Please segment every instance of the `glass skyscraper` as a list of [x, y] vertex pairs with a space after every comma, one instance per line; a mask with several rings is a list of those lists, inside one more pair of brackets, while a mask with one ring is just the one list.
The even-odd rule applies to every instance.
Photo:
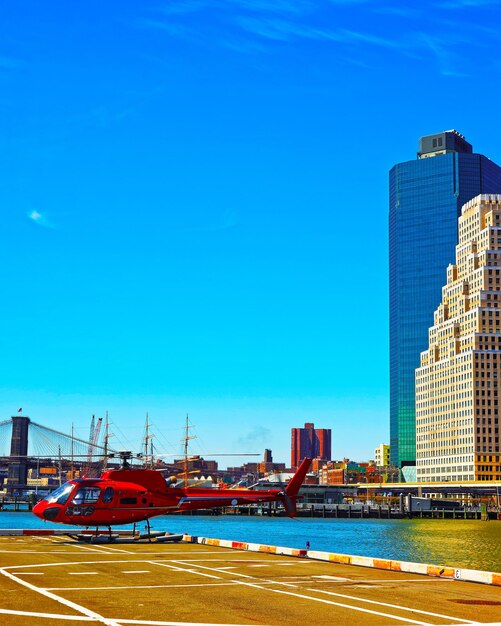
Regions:
[[472, 146], [457, 131], [447, 131], [420, 138], [417, 159], [395, 165], [390, 171], [389, 182], [390, 347], [390, 447], [391, 463], [410, 470], [416, 460], [415, 387], [415, 370], [420, 366], [420, 353], [428, 346], [428, 330], [433, 324], [433, 314], [441, 300], [441, 290], [445, 282], [447, 265], [455, 261], [455, 248], [458, 238], [458, 220], [462, 205], [479, 194], [501, 193], [501, 168], [484, 156], [473, 152]]

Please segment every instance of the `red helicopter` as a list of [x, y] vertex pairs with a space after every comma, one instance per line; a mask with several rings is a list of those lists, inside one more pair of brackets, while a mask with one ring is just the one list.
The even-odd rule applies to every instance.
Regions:
[[160, 472], [150, 469], [132, 469], [127, 460], [133, 457], [130, 452], [121, 453], [123, 468], [107, 470], [98, 478], [87, 478], [70, 480], [50, 494], [34, 506], [33, 513], [43, 520], [64, 524], [92, 527], [106, 526], [111, 531], [111, 526], [146, 521], [150, 533], [149, 519], [156, 516], [198, 509], [205, 509], [268, 502], [281, 502], [290, 518], [296, 516], [296, 502], [299, 490], [310, 467], [311, 459], [305, 458], [284, 490], [274, 489], [259, 491], [248, 489], [235, 489], [174, 487], [175, 477], [165, 479]]

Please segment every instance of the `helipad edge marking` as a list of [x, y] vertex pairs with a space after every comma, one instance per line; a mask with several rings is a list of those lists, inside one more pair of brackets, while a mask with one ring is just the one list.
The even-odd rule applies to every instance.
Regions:
[[271, 554], [285, 555], [348, 565], [355, 565], [385, 570], [419, 574], [428, 576], [501, 586], [501, 573], [477, 570], [454, 568], [453, 567], [403, 561], [333, 553], [320, 551], [297, 549], [261, 544], [256, 544], [196, 536], [184, 535], [183, 542], [200, 544], [254, 552], [263, 552]]

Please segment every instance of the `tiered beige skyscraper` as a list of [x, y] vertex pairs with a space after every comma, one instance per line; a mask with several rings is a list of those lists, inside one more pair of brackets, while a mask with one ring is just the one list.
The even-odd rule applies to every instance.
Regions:
[[459, 243], [456, 247], [456, 264], [447, 267], [447, 283], [442, 289], [442, 301], [434, 315], [434, 326], [429, 329], [429, 348], [421, 354], [421, 365], [416, 371], [416, 423], [417, 479], [423, 481], [501, 480], [501, 452], [499, 434], [499, 400], [501, 364], [501, 195], [479, 195], [464, 205], [459, 220]]

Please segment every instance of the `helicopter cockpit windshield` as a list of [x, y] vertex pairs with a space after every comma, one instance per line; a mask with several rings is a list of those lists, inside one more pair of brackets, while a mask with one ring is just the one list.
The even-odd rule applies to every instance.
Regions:
[[66, 504], [67, 501], [70, 494], [73, 490], [75, 486], [74, 484], [68, 482], [63, 485], [50, 494], [43, 499], [50, 504], [56, 503], [62, 505]]
[[94, 503], [98, 501], [101, 491], [100, 487], [80, 487], [76, 493], [72, 500], [72, 505], [78, 505]]

